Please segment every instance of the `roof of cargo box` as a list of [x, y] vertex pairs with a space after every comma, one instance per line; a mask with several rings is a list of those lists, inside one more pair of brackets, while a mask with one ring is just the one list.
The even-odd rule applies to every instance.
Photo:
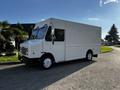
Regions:
[[42, 22], [49, 20], [55, 20], [62, 21], [66, 22], [79, 24], [83, 25], [90, 26], [98, 28], [102, 28], [99, 26], [93, 25], [81, 23], [72, 21], [59, 19], [53, 18], [49, 18], [47, 19], [46, 19], [43, 21]]

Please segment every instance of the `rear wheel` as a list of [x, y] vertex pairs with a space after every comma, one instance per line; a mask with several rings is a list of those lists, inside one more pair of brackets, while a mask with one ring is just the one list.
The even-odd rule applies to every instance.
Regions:
[[86, 60], [92, 60], [93, 56], [93, 55], [92, 51], [88, 51], [86, 55]]

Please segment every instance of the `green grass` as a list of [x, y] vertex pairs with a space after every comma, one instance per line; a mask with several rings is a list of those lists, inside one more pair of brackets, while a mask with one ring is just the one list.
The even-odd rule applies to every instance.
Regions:
[[104, 53], [112, 51], [113, 49], [108, 46], [101, 46], [101, 52]]
[[1, 56], [0, 59], [0, 63], [4, 63], [13, 62], [19, 62], [18, 57], [18, 53], [16, 51], [16, 55], [12, 56]]

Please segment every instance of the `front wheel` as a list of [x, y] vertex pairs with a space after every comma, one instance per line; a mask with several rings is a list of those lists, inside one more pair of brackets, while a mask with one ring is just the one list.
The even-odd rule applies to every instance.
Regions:
[[86, 55], [86, 60], [92, 60], [93, 56], [92, 52], [90, 51], [88, 51]]
[[41, 63], [42, 68], [47, 69], [51, 68], [53, 64], [53, 62], [52, 58], [48, 57], [43, 57]]

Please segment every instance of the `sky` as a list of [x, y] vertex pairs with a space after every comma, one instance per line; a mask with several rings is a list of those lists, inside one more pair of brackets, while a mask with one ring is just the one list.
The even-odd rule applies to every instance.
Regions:
[[18, 23], [16, 22], [23, 23], [35, 23], [39, 22], [43, 20], [51, 17], [56, 18], [73, 21], [82, 23], [94, 25], [102, 27], [102, 38], [104, 38], [107, 33], [110, 29], [113, 23], [114, 24], [115, 24], [119, 32], [120, 32], [120, 0], [0, 0], [0, 21], [2, 21], [6, 20], [10, 23]]

